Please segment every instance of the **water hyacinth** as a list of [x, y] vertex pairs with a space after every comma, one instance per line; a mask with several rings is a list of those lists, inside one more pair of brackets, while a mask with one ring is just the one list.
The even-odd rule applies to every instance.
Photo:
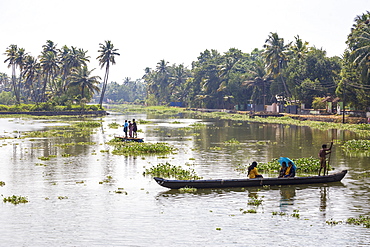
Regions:
[[4, 203], [9, 202], [16, 205], [22, 203], [27, 203], [29, 202], [27, 198], [22, 196], [18, 196], [12, 195], [14, 196], [11, 196], [3, 198], [3, 201]]
[[370, 152], [370, 140], [357, 140], [353, 139], [353, 140], [346, 141], [342, 147], [343, 148], [345, 152]]
[[150, 167], [152, 168], [145, 169], [144, 176], [146, 175], [150, 175], [154, 177], [171, 178], [177, 179], [180, 180], [193, 180], [202, 179], [196, 173], [193, 169], [188, 169], [186, 170], [179, 166], [171, 165], [171, 164], [167, 162], [165, 163], [161, 163], [156, 166]]
[[[295, 164], [297, 168], [296, 174], [308, 173], [310, 174], [312, 173], [316, 173], [320, 168], [320, 163], [319, 159], [311, 157], [307, 157], [309, 158], [304, 158], [292, 159]], [[278, 161], [278, 157], [266, 163], [258, 163], [257, 167], [259, 172], [270, 173], [278, 173], [281, 167]], [[241, 173], [247, 173], [249, 164], [245, 165], [238, 164], [235, 169]], [[329, 165], [329, 170], [331, 169]]]
[[149, 154], [167, 154], [172, 153], [175, 149], [175, 148], [165, 143], [146, 143], [140, 142], [142, 143], [136, 142], [123, 141], [119, 138], [115, 138], [108, 142], [109, 145], [113, 145], [115, 149], [112, 152], [112, 154], [121, 155], [128, 155]]

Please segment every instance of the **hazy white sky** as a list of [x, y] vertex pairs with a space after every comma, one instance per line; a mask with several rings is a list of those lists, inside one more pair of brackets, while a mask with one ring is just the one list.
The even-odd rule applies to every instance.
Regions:
[[352, 26], [355, 17], [370, 10], [370, 0], [362, 0], [236, 0], [106, 0], [102, 1], [92, 0], [0, 0], [0, 72], [11, 73], [4, 61], [6, 57], [4, 53], [7, 47], [12, 44], [22, 47], [33, 56], [38, 56], [47, 40], [52, 40], [59, 48], [64, 45], [86, 49], [90, 58], [89, 70], [95, 68], [94, 74], [103, 77], [104, 71], [100, 69], [97, 60], [99, 44], [109, 39], [119, 50], [121, 56], [116, 58], [116, 65], [111, 67], [109, 81], [122, 82], [125, 77], [133, 79], [141, 78], [146, 67], [155, 68], [157, 63], [163, 58], [171, 64], [183, 64], [188, 67], [206, 49], [216, 49], [222, 54], [230, 48], [237, 48], [249, 54], [255, 47], [261, 49], [270, 32], [276, 32], [287, 42], [294, 40], [294, 36], [298, 35], [312, 46], [326, 50], [329, 56], [341, 55], [346, 47], [345, 42]]

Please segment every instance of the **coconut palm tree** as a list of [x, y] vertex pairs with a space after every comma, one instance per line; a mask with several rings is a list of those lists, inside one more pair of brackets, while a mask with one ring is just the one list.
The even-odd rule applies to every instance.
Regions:
[[85, 94], [91, 95], [96, 92], [100, 92], [100, 88], [97, 85], [99, 84], [99, 80], [101, 80], [102, 79], [98, 76], [91, 76], [91, 74], [94, 70], [89, 71], [87, 67], [88, 66], [85, 66], [81, 67], [73, 68], [72, 71], [71, 75], [69, 77], [69, 82], [68, 86], [71, 87], [78, 87], [81, 91], [81, 97], [80, 101], [85, 99]]
[[303, 42], [303, 40], [298, 35], [293, 38], [295, 38], [295, 42], [291, 47], [292, 54], [295, 59], [301, 60], [306, 57], [308, 53], [310, 50], [308, 46], [309, 44], [307, 41]]
[[263, 54], [265, 58], [267, 70], [268, 74], [273, 76], [275, 78], [279, 77], [284, 87], [284, 90], [287, 96], [290, 97], [290, 94], [287, 87], [282, 74], [283, 68], [285, 68], [288, 60], [287, 55], [288, 48], [290, 47], [290, 43], [286, 45], [284, 43], [284, 39], [279, 37], [277, 33], [271, 33], [266, 40], [264, 46], [265, 50]]
[[12, 72], [12, 76], [11, 80], [13, 89], [16, 99], [17, 103], [20, 103], [20, 97], [18, 93], [17, 94], [16, 75], [16, 61], [18, 53], [18, 46], [13, 44], [6, 49], [6, 50], [4, 54], [5, 55], [7, 56], [7, 59], [3, 62], [6, 63], [8, 62], [8, 68], [11, 68]]
[[43, 51], [41, 56], [40, 57], [40, 61], [44, 77], [44, 83], [42, 88], [42, 92], [43, 100], [45, 100], [46, 94], [46, 90], [48, 84], [51, 90], [55, 90], [55, 86], [53, 85], [55, 77], [59, 69], [59, 62], [56, 55], [57, 54], [52, 51]]
[[78, 48], [72, 46], [71, 48], [67, 47], [68, 46], [64, 46], [60, 49], [58, 54], [60, 63], [61, 71], [61, 77], [62, 83], [63, 83], [61, 92], [65, 92], [68, 84], [67, 78], [70, 75], [73, 68], [77, 68], [83, 66], [87, 66], [87, 62], [89, 62], [89, 56], [86, 56], [87, 51], [85, 51], [82, 49], [76, 49]]
[[97, 58], [102, 69], [105, 65], [105, 74], [103, 82], [103, 86], [101, 92], [101, 96], [99, 102], [100, 106], [102, 106], [103, 101], [105, 92], [106, 90], [109, 73], [110, 65], [114, 65], [116, 63], [115, 60], [115, 56], [119, 56], [121, 55], [117, 52], [118, 50], [119, 49], [115, 49], [113, 43], [112, 44], [110, 40], [105, 41], [105, 44], [100, 43], [100, 49], [97, 51], [101, 53], [100, 54]]
[[27, 98], [31, 97], [33, 101], [38, 101], [38, 96], [40, 95], [39, 86], [37, 83], [41, 74], [41, 67], [37, 60], [33, 56], [29, 55], [28, 54], [25, 58], [24, 65], [24, 82], [25, 94], [26, 98]]

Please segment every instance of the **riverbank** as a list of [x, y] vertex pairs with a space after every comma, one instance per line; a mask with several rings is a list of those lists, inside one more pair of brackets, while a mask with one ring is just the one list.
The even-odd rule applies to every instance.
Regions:
[[0, 112], [0, 115], [23, 115], [42, 116], [57, 116], [68, 115], [72, 115], [77, 116], [75, 115], [94, 116], [102, 116], [107, 115], [109, 114], [105, 111], [23, 111], [21, 112]]

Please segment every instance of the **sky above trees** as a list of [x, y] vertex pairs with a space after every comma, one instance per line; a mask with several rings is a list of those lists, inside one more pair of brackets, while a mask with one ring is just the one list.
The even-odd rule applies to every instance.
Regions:
[[105, 69], [100, 69], [97, 59], [99, 44], [110, 39], [121, 55], [116, 58], [116, 65], [111, 69], [109, 80], [122, 83], [125, 77], [142, 78], [146, 67], [154, 68], [161, 59], [174, 63], [189, 66], [206, 49], [215, 49], [222, 53], [233, 47], [249, 53], [255, 48], [262, 48], [270, 32], [277, 32], [286, 42], [294, 40], [294, 36], [298, 35], [311, 46], [326, 50], [328, 56], [341, 56], [346, 46], [345, 42], [356, 17], [369, 10], [369, 0], [313, 0], [309, 1], [297, 0], [287, 0], [277, 1], [273, 0], [259, 1], [231, 0], [227, 1], [217, 0], [190, 0], [184, 1], [162, 0], [144, 0], [140, 1], [112, 0], [101, 1], [93, 0], [65, 0], [61, 1], [39, 0], [18, 0], [6, 1], [0, 0], [0, 72], [11, 73], [4, 61], [7, 57], [3, 54], [9, 45], [15, 44], [23, 48], [33, 56], [38, 56], [47, 40], [53, 40], [59, 49], [64, 45], [86, 49], [90, 58], [89, 69], [96, 68], [95, 73], [103, 78]]

